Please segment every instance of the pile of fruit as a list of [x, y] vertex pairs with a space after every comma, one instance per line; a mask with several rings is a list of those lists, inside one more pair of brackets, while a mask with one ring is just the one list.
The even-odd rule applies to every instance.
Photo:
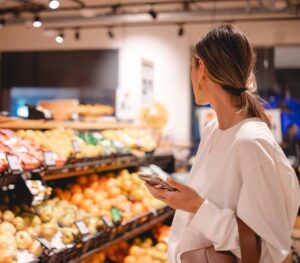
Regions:
[[[87, 144], [77, 136], [75, 131], [71, 129], [58, 128], [56, 129], [48, 130], [44, 132], [43, 131], [23, 130], [18, 130], [18, 135], [22, 138], [26, 138], [33, 141], [34, 143], [38, 145], [44, 150], [51, 151], [55, 153], [60, 157], [67, 159], [71, 156], [75, 156], [78, 158], [87, 157], [85, 158], [101, 156], [103, 153], [103, 147], [96, 145], [89, 145]], [[74, 145], [71, 141], [77, 141], [80, 151], [78, 152], [74, 149]]]
[[121, 170], [117, 175], [110, 173], [103, 175], [92, 174], [78, 177], [75, 183], [64, 190], [57, 188], [54, 190], [56, 194], [60, 199], [67, 200], [78, 206], [82, 209], [92, 214], [97, 217], [106, 216], [110, 219], [112, 219], [110, 210], [114, 207], [118, 208], [121, 212], [123, 220], [127, 221], [137, 215], [143, 214], [150, 209], [157, 208], [164, 206], [162, 202], [153, 198], [143, 183], [138, 177], [137, 173], [131, 173], [127, 170]]
[[102, 132], [102, 135], [106, 138], [112, 141], [118, 142], [132, 149], [136, 149], [141, 150], [145, 152], [149, 152], [154, 150], [156, 146], [156, 143], [150, 135], [150, 134], [146, 132], [146, 130], [134, 128], [124, 128], [126, 129], [112, 130], [106, 130]]
[[26, 250], [32, 255], [37, 257], [41, 255], [43, 251], [42, 245], [35, 239], [39, 237], [47, 239], [51, 244], [55, 244], [61, 246], [67, 245], [73, 243], [79, 232], [74, 223], [77, 220], [82, 220], [92, 234], [97, 232], [102, 226], [102, 222], [92, 215], [80, 209], [76, 206], [64, 200], [60, 200], [56, 198], [47, 201], [36, 207], [29, 207], [25, 205], [14, 205], [10, 203], [10, 199], [8, 193], [1, 193], [1, 200], [4, 201], [0, 208], [0, 262], [4, 263], [16, 262], [18, 250]]
[[104, 263], [106, 259], [110, 262], [119, 263], [168, 263], [167, 256], [167, 240], [161, 242], [161, 239], [165, 239], [165, 235], [170, 232], [170, 227], [166, 225], [157, 225], [153, 231], [154, 238], [150, 238], [150, 237], [142, 239], [140, 238], [136, 238], [131, 242], [121, 242], [109, 247], [103, 252], [99, 252], [84, 260], [83, 263]]
[[5, 129], [0, 129], [0, 153], [2, 153], [0, 156], [0, 172], [5, 170], [7, 167], [7, 163], [6, 159], [5, 154], [12, 154], [16, 155], [19, 159], [21, 163], [24, 170], [36, 168], [40, 166], [44, 159], [42, 149], [30, 140], [24, 139], [19, 138], [17, 134], [11, 130]]

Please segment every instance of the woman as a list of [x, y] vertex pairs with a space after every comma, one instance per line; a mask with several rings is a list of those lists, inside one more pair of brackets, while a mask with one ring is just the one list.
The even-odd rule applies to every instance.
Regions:
[[300, 198], [298, 181], [283, 152], [275, 140], [270, 130], [270, 123], [256, 94], [256, 84], [253, 70], [255, 62], [255, 57], [252, 47], [244, 34], [231, 25], [221, 25], [211, 31], [195, 45], [192, 63], [191, 75], [195, 100], [198, 105], [210, 104], [217, 114], [217, 119], [208, 124], [203, 133], [193, 168], [190, 173], [187, 184], [183, 184], [168, 178], [169, 185], [177, 189], [177, 192], [162, 190], [157, 187], [147, 186], [153, 196], [163, 201], [177, 210], [173, 223], [169, 243], [169, 259], [171, 263], [178, 263], [183, 252], [213, 246], [216, 251], [231, 251], [237, 258], [241, 258], [237, 220], [237, 216], [245, 223], [261, 238], [261, 253], [260, 262], [267, 263], [278, 263], [283, 261], [288, 255], [291, 243], [290, 238], [293, 225], [297, 214]]

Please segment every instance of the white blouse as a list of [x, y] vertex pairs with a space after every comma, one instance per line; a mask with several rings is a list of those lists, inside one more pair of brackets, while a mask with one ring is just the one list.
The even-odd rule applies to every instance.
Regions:
[[168, 258], [171, 263], [179, 263], [181, 254], [186, 251], [213, 245], [217, 251], [231, 251], [240, 259], [240, 254], [238, 228], [235, 214], [240, 218], [260, 236], [262, 241], [262, 248], [261, 263], [281, 263], [289, 253], [291, 242], [291, 233], [300, 202], [299, 184], [295, 174], [283, 152], [275, 140], [270, 130], [264, 122], [257, 118], [249, 118], [226, 130], [220, 130], [216, 120], [210, 122], [204, 130], [200, 145], [187, 183], [197, 191], [206, 200], [194, 215], [177, 209], [173, 222], [169, 242]]

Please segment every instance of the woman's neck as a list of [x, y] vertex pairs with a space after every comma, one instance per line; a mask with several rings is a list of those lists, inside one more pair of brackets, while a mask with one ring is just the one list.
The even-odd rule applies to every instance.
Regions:
[[219, 127], [221, 130], [225, 130], [230, 128], [241, 121], [242, 121], [248, 118], [243, 112], [238, 112], [238, 109], [237, 109], [232, 105], [230, 100], [226, 100], [225, 99], [221, 100], [216, 100], [219, 102], [217, 103], [211, 103], [212, 108], [215, 110], [217, 116]]

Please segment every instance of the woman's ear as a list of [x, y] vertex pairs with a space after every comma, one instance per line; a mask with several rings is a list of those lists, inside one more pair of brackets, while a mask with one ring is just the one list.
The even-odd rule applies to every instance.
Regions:
[[206, 66], [202, 59], [200, 59], [199, 67], [200, 75], [200, 79], [205, 79], [207, 74], [206, 73]]

